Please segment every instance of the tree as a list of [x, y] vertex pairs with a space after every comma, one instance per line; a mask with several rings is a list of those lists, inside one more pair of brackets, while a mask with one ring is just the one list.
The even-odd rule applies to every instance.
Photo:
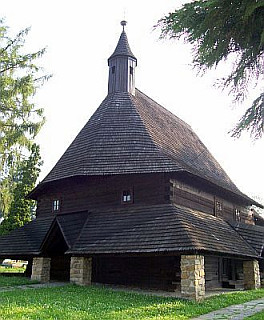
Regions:
[[[228, 88], [233, 95], [236, 102], [242, 102], [247, 96], [251, 84], [256, 85], [261, 78], [263, 79], [264, 70], [263, 66], [264, 58], [264, 0], [198, 0], [193, 2], [184, 4], [181, 8], [159, 20], [158, 25], [161, 29], [161, 37], [182, 38], [193, 46], [193, 65], [204, 73], [208, 69], [215, 67], [222, 61], [232, 57], [234, 59], [233, 68], [230, 74], [221, 81], [222, 88]], [[254, 101], [232, 131], [232, 136], [239, 137], [244, 130], [250, 131], [253, 138], [261, 138], [264, 128], [264, 93], [261, 93]]]
[[12, 201], [12, 195], [17, 183], [14, 179], [18, 169], [21, 165], [22, 160], [27, 158], [32, 146], [34, 139], [44, 122], [43, 109], [37, 108], [33, 101], [33, 97], [38, 89], [49, 76], [42, 74], [42, 69], [35, 63], [45, 52], [45, 48], [33, 53], [25, 53], [24, 43], [29, 29], [22, 30], [15, 37], [10, 37], [8, 33], [8, 29], [4, 24], [3, 20], [0, 20], [0, 213], [6, 218]]
[[4, 220], [0, 226], [0, 234], [6, 234], [12, 230], [22, 226], [26, 223], [32, 220], [34, 213], [35, 205], [34, 201], [27, 198], [28, 193], [34, 188], [35, 184], [40, 172], [40, 167], [42, 164], [40, 156], [39, 147], [35, 143], [31, 147], [31, 151], [30, 156], [26, 159], [20, 162], [15, 175], [14, 176], [15, 186], [13, 192], [13, 197], [11, 202], [9, 211], [8, 216]]

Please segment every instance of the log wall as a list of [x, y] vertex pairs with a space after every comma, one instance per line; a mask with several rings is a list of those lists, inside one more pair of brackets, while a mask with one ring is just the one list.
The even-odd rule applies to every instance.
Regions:
[[82, 211], [98, 208], [109, 207], [107, 208], [118, 207], [131, 204], [122, 204], [121, 197], [123, 190], [132, 190], [133, 194], [133, 203], [139, 205], [147, 205], [164, 203], [169, 202], [169, 187], [168, 181], [163, 174], [157, 174], [155, 175], [149, 174], [147, 175], [111, 176], [111, 177], [84, 178], [76, 179], [73, 181], [63, 182], [49, 187], [49, 189], [38, 199], [37, 216], [47, 215], [52, 213], [52, 201], [56, 199], [60, 199], [60, 213], [66, 213]]
[[206, 288], [212, 288], [221, 287], [220, 275], [219, 268], [219, 258], [214, 256], [205, 256], [205, 282]]
[[254, 224], [253, 215], [249, 208], [245, 207], [238, 203], [232, 202], [221, 197], [213, 192], [211, 193], [204, 189], [202, 184], [200, 188], [196, 186], [192, 186], [182, 181], [175, 179], [170, 179], [170, 198], [171, 202], [196, 210], [198, 210], [208, 214], [220, 217], [228, 221], [238, 221], [243, 222], [249, 224]]
[[52, 214], [52, 204], [53, 200], [60, 199], [60, 209], [59, 213], [67, 213], [97, 209], [98, 208], [113, 208], [131, 204], [123, 204], [121, 200], [121, 195], [124, 190], [132, 190], [133, 196], [133, 204], [140, 205], [151, 205], [167, 203], [173, 203], [220, 217], [228, 221], [237, 221], [250, 224], [254, 224], [253, 214], [249, 209], [240, 203], [235, 203], [232, 198], [227, 199], [218, 194], [212, 189], [205, 188], [205, 185], [192, 183], [191, 182], [177, 179], [171, 179], [165, 174], [146, 174], [138, 175], [134, 174], [123, 176], [87, 177], [81, 177], [57, 182], [50, 186], [38, 199], [37, 216]]

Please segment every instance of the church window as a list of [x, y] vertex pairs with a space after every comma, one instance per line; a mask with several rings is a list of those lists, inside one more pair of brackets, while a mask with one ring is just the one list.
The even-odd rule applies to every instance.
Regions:
[[134, 67], [130, 66], [130, 75], [133, 75], [133, 68]]
[[115, 66], [112, 66], [111, 70], [113, 75], [115, 72]]
[[53, 200], [52, 205], [52, 210], [53, 212], [57, 212], [60, 211], [60, 200], [56, 199], [57, 200]]
[[238, 208], [234, 208], [234, 220], [240, 222], [241, 220], [241, 213], [239, 209]]
[[124, 204], [132, 203], [133, 201], [133, 194], [132, 190], [128, 189], [130, 190], [124, 190], [122, 193], [122, 197], [121, 202]]
[[223, 205], [222, 201], [221, 201], [218, 199], [216, 199], [215, 202], [215, 209], [214, 207], [215, 211], [214, 209], [215, 216], [222, 216], [223, 212]]

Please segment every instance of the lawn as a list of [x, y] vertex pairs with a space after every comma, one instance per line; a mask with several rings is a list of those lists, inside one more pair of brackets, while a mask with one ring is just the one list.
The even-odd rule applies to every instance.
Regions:
[[106, 288], [93, 286], [89, 287], [81, 287], [73, 285], [68, 285], [64, 287], [33, 289], [25, 291], [21, 290], [17, 290], [6, 292], [2, 292], [0, 296], [0, 319], [4, 320], [7, 319], [50, 319], [95, 320], [125, 320], [130, 319], [159, 320], [186, 319], [234, 304], [239, 304], [254, 299], [264, 297], [264, 289], [251, 291], [233, 293], [210, 298], [201, 303], [196, 303], [178, 299], [157, 297], [127, 292], [116, 291]]
[[22, 268], [12, 267], [14, 268], [8, 267], [6, 267], [0, 266], [0, 273], [23, 273], [25, 272], [25, 268], [21, 267]]
[[261, 312], [260, 312], [256, 314], [246, 318], [244, 319], [251, 320], [263, 320], [264, 318], [264, 311], [263, 311]]
[[37, 283], [36, 281], [33, 282], [29, 279], [25, 277], [11, 276], [1, 276], [0, 274], [0, 289], [4, 287], [9, 287], [20, 285], [24, 285], [28, 284]]

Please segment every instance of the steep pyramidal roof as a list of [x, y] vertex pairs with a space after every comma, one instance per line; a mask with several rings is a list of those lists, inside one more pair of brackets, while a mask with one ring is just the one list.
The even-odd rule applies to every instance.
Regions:
[[237, 192], [239, 191], [189, 126], [141, 92], [137, 89], [135, 96], [125, 92], [108, 95], [46, 178], [43, 183], [79, 175], [98, 175], [167, 172], [187, 171], [209, 180], [227, 189]]
[[111, 58], [121, 55], [122, 56], [128, 56], [133, 58], [136, 59], [136, 58], [132, 52], [129, 45], [126, 33], [123, 31], [120, 36], [119, 41], [114, 52], [110, 57]]
[[[135, 59], [136, 61], [136, 58], [132, 52], [129, 45], [126, 33], [123, 28], [123, 30], [121, 34], [117, 45], [113, 53], [110, 57], [109, 59], [110, 59], [116, 56], [127, 56]], [[126, 25], [125, 21], [122, 21], [121, 24], [124, 23], [123, 27]]]
[[[139, 173], [186, 172], [207, 180], [216, 185], [232, 192], [248, 200], [250, 199], [241, 193], [190, 127], [183, 121], [138, 90], [133, 94], [129, 91], [110, 92], [96, 111], [51, 171], [42, 182], [42, 184], [49, 183], [53, 181], [77, 176], [109, 175]], [[119, 64], [118, 58], [112, 59], [112, 57], [122, 55], [122, 64], [125, 56], [129, 65], [134, 57], [130, 49], [124, 30], [121, 35], [117, 46], [113, 54], [109, 59]], [[125, 70], [123, 76], [130, 77], [129, 72]]]

